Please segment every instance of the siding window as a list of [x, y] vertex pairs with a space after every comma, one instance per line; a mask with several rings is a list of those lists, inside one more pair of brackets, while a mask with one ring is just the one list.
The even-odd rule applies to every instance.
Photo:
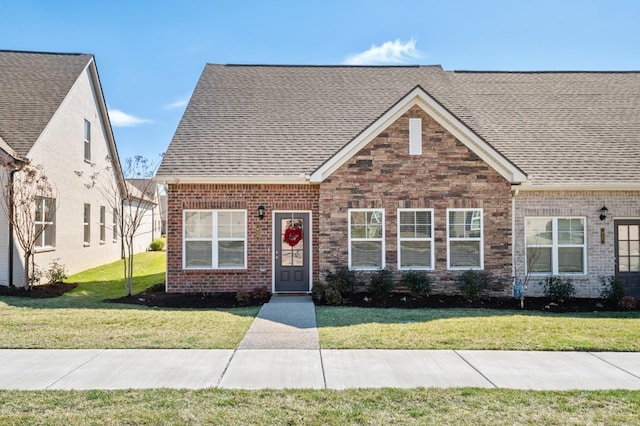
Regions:
[[91, 211], [90, 204], [84, 204], [84, 245], [86, 246], [90, 245], [90, 221]]
[[409, 155], [422, 155], [422, 122], [421, 118], [409, 118]]
[[84, 159], [87, 161], [91, 161], [91, 124], [88, 120], [84, 120]]
[[188, 269], [246, 269], [247, 246], [246, 241], [246, 210], [185, 210], [183, 218], [184, 239], [183, 258], [183, 268]]
[[104, 244], [106, 237], [106, 208], [102, 205], [100, 208], [100, 241], [103, 245]]
[[35, 244], [35, 249], [47, 248], [51, 248], [55, 246], [55, 199], [42, 197], [36, 197], [35, 202], [35, 231], [37, 238]]
[[447, 209], [447, 238], [448, 268], [452, 270], [473, 269], [484, 269], [483, 254], [483, 232], [482, 209]]
[[560, 274], [582, 274], [586, 272], [586, 254], [585, 217], [569, 217], [565, 218], [553, 217], [527, 217], [525, 221], [527, 270], [533, 273]]
[[112, 236], [113, 242], [117, 242], [118, 238], [118, 212], [116, 208], [113, 208], [112, 215]]
[[398, 261], [400, 270], [417, 269], [429, 270], [433, 268], [433, 210], [429, 209], [398, 209]]
[[367, 270], [385, 268], [384, 250], [384, 209], [350, 209], [348, 225], [349, 229], [349, 267], [353, 269]]

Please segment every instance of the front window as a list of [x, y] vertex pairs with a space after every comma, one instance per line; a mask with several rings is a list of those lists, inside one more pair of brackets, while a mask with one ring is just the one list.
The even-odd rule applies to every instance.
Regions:
[[525, 219], [526, 225], [526, 247], [527, 271], [534, 273], [558, 274], [585, 273], [586, 244], [585, 235], [585, 219], [577, 217], [571, 218], [543, 217], [530, 217]]
[[112, 215], [112, 238], [113, 242], [117, 242], [118, 236], [118, 212], [116, 208], [113, 208]]
[[400, 270], [419, 269], [428, 270], [433, 269], [433, 210], [429, 209], [399, 209], [398, 214], [398, 261]]
[[84, 204], [84, 245], [87, 246], [90, 244], [90, 204]]
[[384, 210], [380, 209], [351, 209], [349, 212], [349, 267], [353, 269], [379, 269], [385, 267], [384, 256]]
[[183, 260], [185, 269], [237, 269], [246, 267], [246, 210], [186, 210], [184, 214], [184, 245]]
[[483, 260], [483, 232], [482, 209], [447, 209], [447, 227], [448, 249], [448, 268], [453, 270], [470, 269], [483, 269], [484, 265]]
[[106, 236], [106, 210], [104, 206], [100, 206], [100, 243], [104, 243]]
[[35, 245], [36, 248], [50, 248], [55, 246], [55, 200], [50, 198], [42, 197], [36, 197], [35, 204], [35, 234], [37, 238]]

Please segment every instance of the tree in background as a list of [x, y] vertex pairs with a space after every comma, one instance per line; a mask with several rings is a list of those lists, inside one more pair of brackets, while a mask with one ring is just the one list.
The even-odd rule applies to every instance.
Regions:
[[[121, 171], [125, 181], [118, 179], [101, 179], [101, 173], [111, 174], [118, 173], [117, 169], [121, 165], [114, 162], [111, 158], [107, 158], [107, 165], [104, 171], [96, 171], [89, 176], [85, 185], [88, 189], [95, 188], [108, 200], [114, 216], [114, 223], [111, 230], [122, 239], [122, 254], [124, 274], [125, 289], [127, 296], [133, 296], [133, 266], [134, 242], [149, 208], [155, 205], [156, 184], [153, 179], [159, 161], [153, 162], [142, 156], [135, 156], [125, 160]], [[82, 172], [75, 172], [78, 176], [83, 177]]]
[[56, 211], [58, 207], [56, 203], [56, 188], [46, 175], [41, 165], [34, 165], [28, 161], [8, 159], [0, 156], [0, 164], [4, 170], [1, 185], [2, 206], [13, 230], [13, 236], [23, 250], [24, 264], [24, 287], [28, 290], [39, 281], [40, 277], [35, 266], [35, 249], [39, 240], [45, 237], [45, 231], [54, 223]]

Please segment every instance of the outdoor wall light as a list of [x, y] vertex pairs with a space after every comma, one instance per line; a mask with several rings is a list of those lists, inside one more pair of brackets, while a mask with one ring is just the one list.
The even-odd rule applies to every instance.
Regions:
[[608, 214], [608, 208], [605, 206], [603, 206], [600, 210], [600, 215], [599, 217], [601, 221], [604, 221], [606, 218]]
[[265, 211], [266, 211], [265, 207], [262, 205], [260, 205], [257, 210], [259, 219], [261, 220], [264, 219], [265, 215]]

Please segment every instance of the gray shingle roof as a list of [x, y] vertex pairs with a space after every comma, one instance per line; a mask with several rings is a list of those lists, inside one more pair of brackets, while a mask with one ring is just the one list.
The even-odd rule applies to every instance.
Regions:
[[5, 51], [0, 51], [0, 137], [21, 156], [25, 157], [46, 126], [72, 86], [92, 58], [90, 54], [69, 54]]
[[444, 71], [438, 66], [387, 67], [240, 66], [207, 65], [157, 173], [164, 176], [215, 177], [250, 176], [296, 176], [313, 172], [415, 87], [419, 85], [477, 134], [526, 173], [534, 185], [591, 185], [640, 183], [640, 73], [539, 72], [525, 73]]

